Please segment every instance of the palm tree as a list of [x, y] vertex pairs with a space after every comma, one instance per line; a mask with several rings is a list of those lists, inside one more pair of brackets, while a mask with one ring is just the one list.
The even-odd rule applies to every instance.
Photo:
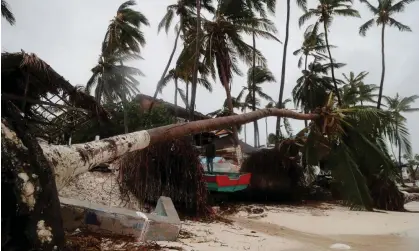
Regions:
[[[325, 33], [318, 33], [318, 23], [313, 25], [309, 25], [304, 33], [304, 39], [301, 48], [293, 52], [294, 56], [300, 55], [298, 63], [298, 66], [300, 69], [304, 60], [304, 69], [307, 70], [308, 56], [312, 56], [317, 60], [328, 58], [322, 54], [327, 52], [327, 47], [324, 40]], [[329, 45], [331, 48], [335, 48], [337, 46]]]
[[[282, 105], [283, 95], [285, 83], [285, 78], [286, 60], [288, 44], [289, 34], [290, 13], [290, 0], [287, 0], [287, 8], [286, 25], [286, 29], [285, 40], [283, 50], [282, 66], [281, 73], [280, 91], [278, 100], [277, 105]], [[306, 8], [307, 1], [305, 0], [296, 0], [298, 6], [305, 11], [306, 11], [307, 6]], [[278, 117], [276, 125], [276, 134], [277, 138], [279, 137], [280, 133], [280, 120]], [[280, 108], [282, 107], [277, 107]]]
[[403, 135], [404, 131], [407, 130], [405, 127], [406, 118], [401, 114], [405, 113], [418, 112], [419, 108], [412, 108], [411, 106], [419, 97], [418, 95], [414, 95], [406, 97], [402, 97], [397, 93], [394, 98], [383, 96], [387, 104], [389, 112], [391, 113], [394, 120], [395, 121], [396, 145], [399, 149], [398, 154], [398, 159], [399, 165], [401, 168], [402, 148], [407, 155], [411, 154], [411, 148], [410, 144], [406, 144], [407, 140]]
[[[231, 84], [233, 72], [240, 75], [241, 73], [237, 64], [237, 56], [241, 58], [246, 64], [252, 64], [253, 60], [253, 48], [243, 41], [241, 33], [245, 33], [250, 35], [254, 33], [258, 36], [278, 40], [271, 32], [275, 32], [276, 30], [272, 22], [264, 18], [254, 18], [247, 14], [240, 17], [232, 15], [225, 15], [222, 9], [218, 8], [216, 18], [212, 21], [204, 19], [203, 22], [204, 33], [200, 42], [204, 57], [203, 62], [209, 68], [213, 77], [215, 73], [215, 66], [217, 67], [218, 75], [221, 82], [225, 90], [227, 98], [229, 111], [233, 113], [233, 107], [231, 93]], [[266, 66], [266, 60], [258, 50], [256, 50], [256, 60], [262, 66]], [[233, 128], [235, 146], [238, 147], [238, 137], [237, 130]], [[242, 163], [240, 158], [239, 163]], [[191, 35], [194, 36], [193, 32]]]
[[[275, 78], [270, 70], [266, 68], [261, 66], [255, 67], [250, 67], [247, 73], [247, 86], [243, 86], [243, 87], [237, 98], [241, 103], [244, 97], [243, 103], [250, 107], [251, 111], [256, 111], [257, 107], [258, 100], [257, 95], [263, 99], [269, 101], [273, 101], [271, 97], [263, 91], [261, 85], [266, 82], [276, 82]], [[254, 121], [254, 146], [257, 147], [259, 146], [259, 133], [257, 121]]]
[[[284, 117], [282, 119], [284, 126], [285, 132], [289, 135], [287, 136], [292, 136], [293, 132], [293, 130], [289, 121], [289, 119]], [[268, 137], [267, 141], [268, 142], [271, 144], [272, 144], [269, 138], [270, 135], [268, 136], [268, 127], [267, 118], [265, 118], [265, 128], [267, 137]], [[273, 108], [277, 106], [275, 102], [274, 101], [270, 101], [265, 107], [266, 108]], [[292, 100], [288, 98], [289, 99], [284, 100], [282, 105], [280, 106], [285, 108], [287, 103], [291, 102]], [[280, 131], [280, 136], [276, 138], [276, 134], [271, 134], [277, 139], [283, 138], [283, 136], [282, 131]], [[274, 141], [273, 143], [275, 143]]]
[[[136, 5], [135, 0], [129, 0], [120, 5], [114, 18], [113, 18], [108, 26], [102, 45], [101, 61], [104, 63], [109, 62], [116, 63], [112, 61], [122, 55], [116, 56], [113, 54], [120, 54], [124, 53], [131, 56], [135, 53], [139, 55], [141, 46], [144, 46], [146, 42], [143, 33], [140, 29], [141, 24], [145, 25], [149, 25], [148, 19], [140, 12], [132, 9], [131, 7]], [[126, 102], [128, 98], [123, 96], [129, 92], [125, 91], [119, 91], [117, 97], [121, 99], [123, 106], [127, 106]], [[124, 108], [124, 121], [125, 133], [128, 133], [128, 120], [126, 112]], [[136, 91], [131, 86], [127, 86], [127, 89], [131, 89], [131, 91]], [[122, 79], [126, 79], [133, 76], [131, 75], [126, 77], [121, 76]], [[119, 60], [119, 64], [123, 67], [123, 60]], [[129, 84], [129, 82], [124, 81], [121, 83], [125, 83]], [[131, 83], [136, 83], [136, 81], [131, 81]], [[103, 86], [109, 86], [107, 83]]]
[[[293, 99], [296, 107], [301, 107], [304, 112], [306, 113], [315, 109], [322, 106], [327, 98], [329, 93], [334, 89], [333, 83], [333, 79], [327, 75], [332, 67], [330, 63], [324, 64], [319, 63], [316, 60], [308, 65], [308, 70], [302, 70], [302, 76], [297, 79], [297, 83], [292, 92]], [[346, 64], [338, 63], [334, 63], [332, 68], [341, 68]], [[335, 79], [339, 83], [343, 83], [343, 80]]]
[[14, 15], [11, 11], [8, 4], [5, 0], [2, 0], [1, 3], [1, 9], [2, 17], [6, 19], [7, 23], [8, 21], [10, 25], [14, 25], [16, 21]]
[[333, 19], [335, 15], [341, 16], [360, 17], [359, 12], [351, 8], [352, 0], [319, 0], [319, 4], [316, 9], [311, 8], [302, 15], [299, 19], [299, 26], [301, 27], [309, 19], [314, 16], [318, 16], [318, 22], [323, 23], [324, 30], [325, 34], [326, 45], [331, 65], [331, 72], [334, 88], [335, 94], [338, 100], [338, 104], [340, 105], [342, 104], [338, 88], [336, 79], [335, 78], [333, 60], [330, 49], [328, 38], [328, 27], [330, 27]]
[[414, 156], [405, 154], [404, 153], [403, 157], [407, 162], [406, 168], [407, 166], [408, 170], [409, 173], [410, 177], [410, 178], [413, 183], [413, 186], [416, 187], [416, 183], [417, 173], [419, 169], [419, 154], [415, 154]]
[[384, 37], [385, 29], [386, 25], [391, 26], [395, 26], [401, 31], [411, 31], [410, 27], [403, 24], [394, 19], [392, 16], [397, 13], [403, 12], [407, 4], [412, 2], [415, 0], [402, 0], [396, 3], [391, 0], [378, 0], [378, 6], [374, 7], [369, 1], [365, 0], [360, 0], [361, 2], [366, 4], [369, 10], [373, 13], [375, 17], [369, 20], [365, 23], [359, 28], [359, 33], [363, 36], [365, 36], [368, 29], [373, 25], [374, 20], [378, 27], [381, 25], [381, 46], [382, 66], [382, 70], [377, 104], [377, 108], [381, 108], [381, 101], [383, 94], [383, 89], [385, 73], [385, 62], [384, 41]]
[[343, 73], [346, 83], [341, 89], [342, 93], [341, 92], [343, 104], [348, 105], [357, 105], [359, 102], [362, 107], [365, 102], [375, 103], [374, 97], [378, 96], [374, 92], [379, 88], [375, 85], [370, 84], [368, 85], [364, 83], [364, 79], [369, 73], [364, 71], [355, 76], [354, 72], [350, 72], [349, 77]]
[[124, 108], [124, 122], [125, 130], [128, 134], [128, 125], [125, 107], [130, 99], [139, 92], [138, 88], [139, 82], [135, 77], [144, 75], [139, 69], [121, 64], [119, 63], [132, 59], [139, 59], [138, 54], [130, 54], [119, 52], [112, 55], [105, 56], [101, 56], [96, 66], [92, 70], [92, 75], [86, 85], [86, 92], [90, 94], [95, 87], [94, 96], [97, 102], [102, 103], [107, 103], [117, 101], [121, 101]]
[[[189, 98], [187, 93], [185, 96], [182, 89], [178, 87], [178, 80], [180, 80], [186, 84], [188, 86], [189, 82], [191, 78], [191, 74], [190, 72], [186, 72], [182, 68], [182, 67], [178, 65], [178, 67], [169, 71], [169, 72], [165, 77], [161, 83], [158, 90], [161, 93], [164, 88], [166, 87], [169, 82], [173, 80], [175, 85], [175, 104], [177, 107], [177, 93], [179, 93], [182, 99], [185, 103], [185, 107], [189, 107]], [[205, 76], [206, 75], [201, 75], [201, 78], [198, 78], [198, 84], [199, 84], [203, 87], [210, 92], [212, 92], [212, 86], [211, 84]]]
[[167, 34], [173, 20], [175, 14], [179, 16], [180, 20], [179, 25], [175, 30], [177, 35], [176, 36], [175, 43], [167, 64], [157, 85], [156, 90], [153, 96], [154, 100], [156, 98], [160, 88], [159, 86], [165, 77], [173, 59], [173, 57], [177, 48], [178, 40], [181, 33], [185, 34], [185, 31], [191, 27], [194, 26], [193, 21], [196, 20], [195, 15], [195, 9], [197, 9], [197, 5], [200, 8], [201, 1], [204, 9], [213, 14], [215, 10], [211, 4], [212, 0], [203, 0], [199, 1], [193, 0], [178, 0], [176, 4], [168, 5], [166, 13], [160, 22], [158, 26], [158, 33], [164, 27]]
[[141, 48], [140, 46], [144, 46], [146, 42], [143, 32], [140, 29], [141, 24], [149, 26], [149, 21], [141, 12], [133, 10], [131, 7], [136, 5], [136, 2], [133, 0], [129, 0], [120, 5], [118, 9], [115, 17], [113, 18], [108, 26], [106, 34], [102, 44], [102, 56], [106, 57], [113, 54], [114, 52], [119, 51], [130, 53], [139, 53]]

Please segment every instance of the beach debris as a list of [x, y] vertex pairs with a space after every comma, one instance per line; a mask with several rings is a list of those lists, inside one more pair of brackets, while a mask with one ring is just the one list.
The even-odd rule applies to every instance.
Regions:
[[346, 250], [350, 250], [351, 248], [350, 246], [345, 244], [339, 243], [334, 243], [336, 244], [332, 244], [330, 247], [331, 249]]
[[61, 212], [63, 219], [63, 224], [66, 231], [73, 231], [84, 226], [90, 231], [100, 233], [106, 232], [119, 235], [132, 236], [136, 237], [138, 241], [173, 241], [177, 239], [181, 226], [180, 220], [172, 202], [168, 197], [161, 196], [154, 212], [150, 214], [146, 214], [136, 211], [122, 208], [108, 207], [104, 205], [92, 203], [88, 201], [84, 201], [60, 197], [61, 207]]

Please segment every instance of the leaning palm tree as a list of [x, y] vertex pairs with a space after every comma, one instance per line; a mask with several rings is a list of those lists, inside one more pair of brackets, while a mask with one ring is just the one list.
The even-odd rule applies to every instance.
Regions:
[[[145, 45], [146, 41], [143, 33], [140, 29], [140, 25], [149, 25], [148, 19], [140, 12], [132, 9], [137, 3], [133, 0], [129, 0], [120, 5], [114, 18], [113, 18], [108, 26], [102, 45], [102, 52], [101, 57], [103, 58], [102, 62], [109, 62], [121, 56], [116, 56], [113, 54], [121, 54], [123, 53], [128, 55], [139, 54], [141, 47]], [[127, 91], [123, 91], [118, 94], [125, 108], [128, 97], [123, 97], [120, 95], [125, 95]], [[124, 108], [124, 115], [125, 133], [128, 133], [128, 122], [127, 113]], [[123, 67], [123, 60], [119, 60], [119, 64]], [[126, 79], [123, 75], [121, 79]]]
[[8, 4], [5, 0], [2, 0], [1, 3], [1, 9], [2, 17], [6, 19], [6, 20], [10, 25], [14, 25], [16, 21], [14, 15], [11, 11]]
[[[256, 111], [257, 107], [256, 105], [257, 101], [257, 96], [268, 101], [273, 101], [271, 97], [262, 90], [261, 84], [268, 82], [276, 82], [275, 78], [270, 70], [265, 67], [259, 66], [255, 67], [250, 67], [247, 73], [247, 86], [243, 86], [243, 87], [237, 98], [241, 103], [244, 97], [244, 103], [251, 107], [251, 110]], [[255, 147], [259, 147], [259, 133], [257, 121], [254, 121], [254, 143]]]
[[318, 22], [323, 23], [324, 28], [326, 45], [331, 65], [331, 72], [334, 88], [335, 94], [338, 100], [338, 104], [341, 105], [342, 104], [339, 92], [337, 83], [334, 72], [333, 60], [330, 49], [328, 38], [328, 28], [331, 26], [334, 16], [341, 16], [360, 17], [358, 11], [351, 8], [352, 0], [319, 0], [318, 8], [311, 8], [306, 12], [299, 18], [299, 26], [301, 27], [307, 21], [314, 16], [318, 16]]
[[136, 2], [133, 0], [129, 0], [120, 5], [118, 9], [115, 17], [113, 18], [108, 26], [102, 45], [102, 55], [106, 57], [107, 56], [112, 54], [117, 51], [132, 53], [139, 53], [142, 45], [143, 47], [146, 42], [143, 32], [140, 29], [141, 25], [149, 26], [149, 21], [141, 12], [133, 10], [131, 7], [136, 5]]
[[381, 108], [381, 100], [383, 96], [383, 89], [385, 73], [385, 63], [384, 40], [385, 26], [393, 26], [397, 27], [401, 31], [411, 31], [410, 27], [403, 24], [394, 19], [393, 16], [397, 13], [403, 12], [407, 4], [412, 2], [415, 0], [402, 0], [396, 3], [393, 3], [393, 0], [378, 0], [378, 6], [374, 7], [369, 1], [365, 0], [359, 0], [366, 4], [369, 10], [373, 13], [375, 17], [369, 20], [365, 23], [359, 28], [359, 33], [363, 36], [365, 36], [368, 29], [372, 26], [374, 22], [379, 26], [381, 25], [381, 46], [382, 66], [382, 70], [378, 98], [377, 104], [377, 108]]
[[412, 108], [411, 106], [419, 97], [418, 95], [414, 95], [406, 97], [402, 97], [397, 93], [395, 97], [391, 98], [392, 97], [383, 96], [387, 104], [389, 112], [391, 113], [393, 118], [395, 122], [396, 134], [396, 140], [395, 145], [398, 146], [398, 162], [401, 167], [402, 149], [407, 155], [411, 154], [411, 148], [410, 144], [406, 144], [408, 141], [403, 135], [405, 129], [405, 125], [406, 119], [403, 115], [403, 113], [407, 113], [418, 112], [419, 108]]
[[[250, 35], [255, 33], [257, 37], [261, 37], [273, 39], [279, 41], [272, 33], [277, 31], [272, 22], [264, 18], [257, 18], [246, 15], [239, 17], [232, 15], [225, 15], [222, 9], [218, 9], [214, 20], [203, 20], [203, 28], [204, 32], [201, 43], [200, 48], [203, 52], [204, 57], [203, 61], [213, 75], [215, 74], [215, 67], [217, 67], [218, 75], [226, 93], [229, 111], [233, 113], [233, 107], [231, 95], [231, 84], [233, 73], [241, 75], [238, 65], [238, 56], [247, 64], [252, 64], [253, 60], [253, 48], [244, 41], [241, 34], [245, 33]], [[256, 61], [262, 66], [266, 66], [266, 60], [258, 50], [256, 50]], [[233, 128], [235, 146], [238, 147], [238, 137], [237, 130]], [[189, 34], [193, 36], [196, 33]], [[241, 158], [239, 162], [241, 165]]]
[[[285, 40], [283, 50], [282, 67], [281, 71], [280, 90], [277, 105], [282, 105], [283, 101], [283, 97], [285, 82], [286, 61], [288, 44], [289, 36], [290, 11], [290, 4], [291, 6], [290, 0], [287, 0], [287, 8], [286, 25]], [[303, 10], [306, 11], [307, 7], [306, 8], [307, 2], [306, 0], [296, 0], [297, 5]], [[276, 126], [276, 136], [278, 139], [280, 132], [280, 119], [277, 119]]]

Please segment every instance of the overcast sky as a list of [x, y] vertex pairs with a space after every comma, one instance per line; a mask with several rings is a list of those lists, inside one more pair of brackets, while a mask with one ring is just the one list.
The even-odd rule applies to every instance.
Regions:
[[[2, 19], [1, 30], [2, 51], [13, 52], [22, 50], [35, 53], [74, 85], [85, 85], [91, 74], [91, 69], [97, 62], [101, 45], [109, 20], [113, 18], [119, 5], [124, 0], [73, 0], [69, 1], [55, 0], [30, 1], [26, 0], [8, 0], [9, 4], [16, 18], [16, 25], [12, 27]], [[380, 29], [374, 27], [367, 33], [367, 37], [358, 36], [358, 27], [371, 18], [371, 14], [359, 1], [355, 1], [354, 8], [360, 11], [361, 18], [336, 18], [331, 28], [329, 42], [339, 47], [332, 50], [333, 57], [339, 62], [348, 64], [335, 74], [340, 78], [342, 73], [369, 71], [366, 83], [379, 85], [381, 70], [380, 37]], [[419, 84], [417, 75], [419, 68], [419, 2], [408, 5], [406, 12], [394, 18], [411, 27], [413, 32], [400, 32], [394, 28], [386, 29], [386, 76], [384, 86], [384, 95], [393, 95], [397, 92], [403, 96], [419, 94]], [[140, 89], [142, 93], [152, 95], [172, 50], [175, 36], [172, 29], [168, 35], [163, 32], [157, 35], [157, 25], [165, 13], [167, 5], [175, 3], [175, 0], [139, 0], [137, 8], [149, 19], [151, 26], [143, 28], [148, 43], [142, 51], [143, 60], [129, 63], [143, 71], [147, 76], [140, 78]], [[292, 0], [290, 34], [286, 72], [285, 98], [290, 98], [292, 89], [301, 72], [297, 67], [298, 58], [291, 53], [300, 47], [304, 28], [300, 29], [297, 20], [302, 13]], [[283, 47], [277, 42], [261, 40], [257, 40], [257, 46], [267, 58], [269, 67], [277, 79], [278, 83], [265, 84], [264, 90], [276, 100], [278, 99]], [[225, 93], [218, 81], [214, 85], [214, 90], [211, 94], [202, 89], [197, 90], [197, 110], [205, 114], [220, 108], [225, 98]], [[278, 1], [276, 17], [272, 17], [279, 31], [278, 37], [283, 41], [285, 36], [286, 6], [285, 1]], [[414, 152], [419, 153], [419, 132], [416, 127], [419, 123], [419, 113], [407, 115]], [[233, 81], [232, 94], [237, 96], [245, 82], [245, 77], [235, 76]], [[160, 97], [169, 102], [173, 102], [173, 89], [170, 85]], [[261, 144], [266, 143], [265, 120], [259, 121]], [[247, 142], [253, 144], [253, 127], [251, 123], [247, 127]], [[269, 118], [268, 123], [268, 133], [275, 132], [275, 118]], [[302, 128], [303, 122], [292, 122], [295, 132]], [[309, 1], [309, 7], [315, 6], [315, 1]], [[244, 64], [241, 71], [246, 72], [247, 68]], [[419, 108], [419, 101], [414, 105]], [[288, 108], [294, 108], [291, 103]], [[314, 23], [313, 19], [308, 23]]]

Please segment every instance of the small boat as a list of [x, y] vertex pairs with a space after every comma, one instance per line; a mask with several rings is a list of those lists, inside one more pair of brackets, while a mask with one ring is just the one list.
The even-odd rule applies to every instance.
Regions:
[[251, 177], [251, 173], [246, 173], [224, 172], [212, 172], [214, 173], [205, 172], [204, 177], [205, 182], [206, 180], [208, 191], [225, 192], [234, 192], [246, 189], [250, 182]]

